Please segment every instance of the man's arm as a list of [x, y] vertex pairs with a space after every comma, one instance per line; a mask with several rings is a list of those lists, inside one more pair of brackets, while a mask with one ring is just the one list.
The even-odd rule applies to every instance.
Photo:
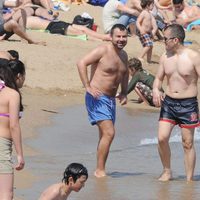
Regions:
[[128, 83], [129, 73], [127, 65], [128, 67], [128, 56], [126, 52], [124, 52], [124, 56], [123, 57], [124, 63], [126, 67], [126, 71], [124, 75], [122, 76], [121, 85], [121, 91], [119, 95], [117, 95], [117, 98], [119, 98], [120, 104], [123, 105], [127, 103], [127, 91]]
[[117, 7], [117, 9], [123, 13], [127, 13], [134, 16], [138, 16], [140, 12], [138, 10], [130, 8], [125, 5], [121, 4], [120, 3]]
[[153, 101], [156, 107], [160, 107], [161, 105], [161, 100], [163, 100], [163, 98], [160, 91], [161, 89], [163, 80], [165, 75], [163, 63], [164, 57], [164, 56], [163, 54], [160, 60], [160, 65], [157, 72], [153, 85]]
[[199, 52], [195, 52], [194, 57], [192, 59], [194, 63], [195, 69], [199, 78], [200, 78], [200, 53]]
[[104, 46], [102, 45], [93, 50], [80, 60], [78, 61], [77, 65], [80, 78], [87, 92], [89, 92], [91, 94], [95, 97], [99, 96], [100, 92], [101, 91], [95, 90], [96, 89], [90, 87], [90, 81], [88, 77], [88, 73], [87, 68], [88, 66], [92, 66], [91, 67], [95, 65], [96, 66], [95, 64], [98, 63], [105, 53], [106, 49], [105, 44]]

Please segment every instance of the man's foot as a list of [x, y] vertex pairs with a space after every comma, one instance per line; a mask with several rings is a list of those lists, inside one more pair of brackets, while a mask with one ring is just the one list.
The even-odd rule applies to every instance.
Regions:
[[96, 170], [94, 173], [94, 176], [98, 178], [101, 178], [106, 176], [106, 175], [105, 171]]
[[46, 46], [46, 42], [40, 41], [42, 42], [38, 42], [31, 41], [27, 42], [30, 44], [41, 45]]
[[158, 180], [160, 181], [164, 181], [162, 182], [167, 181], [168, 181], [172, 179], [172, 173], [170, 169], [165, 170], [167, 169], [165, 169], [161, 175]]

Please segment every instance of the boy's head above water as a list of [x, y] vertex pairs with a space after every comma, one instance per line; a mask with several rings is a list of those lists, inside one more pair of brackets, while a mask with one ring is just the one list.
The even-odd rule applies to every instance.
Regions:
[[86, 168], [82, 164], [78, 163], [70, 163], [72, 164], [68, 165], [64, 172], [62, 182], [63, 182], [67, 185], [71, 186], [74, 191], [78, 192], [84, 185], [88, 177], [88, 172]]

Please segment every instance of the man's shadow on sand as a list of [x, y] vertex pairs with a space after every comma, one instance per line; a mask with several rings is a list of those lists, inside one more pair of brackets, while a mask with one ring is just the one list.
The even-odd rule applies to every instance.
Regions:
[[107, 173], [107, 175], [113, 178], [120, 178], [130, 176], [139, 176], [144, 174], [146, 173], [139, 173], [141, 172], [136, 173], [124, 172], [120, 172], [114, 171], [116, 172]]

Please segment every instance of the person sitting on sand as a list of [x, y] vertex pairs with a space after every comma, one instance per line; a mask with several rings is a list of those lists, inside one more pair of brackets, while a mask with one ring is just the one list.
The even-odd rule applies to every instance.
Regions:
[[200, 29], [200, 8], [197, 6], [190, 6], [186, 4], [183, 0], [173, 0], [174, 14], [175, 19], [176, 23], [177, 23], [181, 25], [189, 31], [189, 30]]
[[5, 39], [6, 40], [12, 36], [14, 34], [16, 34], [27, 41], [28, 41], [29, 44], [39, 44], [46, 45], [46, 43], [44, 42], [37, 42], [31, 39], [25, 31], [26, 18], [26, 14], [22, 9], [16, 12], [3, 15], [3, 8], [4, 6], [7, 7], [13, 6], [13, 4], [8, 1], [3, 0], [1, 1], [0, 2], [0, 33], [1, 39]]
[[84, 187], [84, 185], [86, 181], [88, 178], [88, 172], [86, 168], [81, 164], [77, 163], [72, 163], [65, 169], [64, 174], [64, 176], [62, 180], [62, 182], [54, 184], [47, 188], [42, 194], [39, 199], [40, 200], [66, 200], [72, 191], [79, 192], [82, 187]]
[[[129, 82], [127, 92], [128, 95], [131, 91], [135, 90], [135, 91], [139, 97], [138, 102], [139, 103], [145, 102], [148, 105], [154, 106], [153, 101], [153, 94], [152, 92], [153, 84], [155, 77], [155, 76], [151, 74], [142, 67], [142, 64], [140, 60], [136, 58], [130, 58], [128, 62], [129, 73], [132, 78], [131, 79]], [[163, 93], [163, 88], [162, 91]]]
[[39, 5], [34, 4], [31, 0], [23, 0], [21, 4], [18, 6], [14, 8], [15, 13], [17, 10], [21, 9], [25, 10], [27, 17], [30, 16], [38, 16], [49, 20], [53, 20], [57, 18], [59, 16], [59, 12], [52, 13], [54, 12], [51, 10], [49, 10]]
[[[121, 20], [120, 17], [122, 13], [126, 14], [125, 13], [132, 16], [132, 19], [127, 21], [127, 22], [129, 21], [131, 24], [131, 21], [133, 20], [136, 21], [136, 19], [140, 12], [137, 8], [133, 8], [129, 6], [131, 5], [126, 5], [120, 1], [116, 0], [109, 0], [105, 5], [103, 9], [102, 19], [105, 33], [109, 33], [114, 24], [122, 24], [126, 26], [127, 26], [127, 23], [125, 23], [123, 17]], [[126, 18], [125, 17], [125, 22], [126, 20]], [[120, 22], [119, 20], [120, 18]]]
[[45, 19], [40, 18], [35, 16], [31, 16], [27, 18], [27, 26], [25, 26], [29, 29], [42, 30], [40, 29], [48, 31], [53, 34], [70, 35], [76, 36], [79, 35], [87, 35], [89, 38], [94, 39], [100, 39], [106, 41], [110, 41], [111, 39], [110, 35], [108, 34], [104, 34], [98, 33], [88, 28], [83, 25], [78, 25], [61, 21], [49, 21]]
[[129, 31], [131, 35], [135, 35], [136, 33], [136, 23], [137, 17], [142, 10], [140, 3], [140, 0], [127, 0], [125, 4], [128, 8], [133, 9], [138, 11], [138, 15], [132, 15], [126, 12], [121, 12], [120, 16], [117, 22], [117, 24], [122, 24], [129, 29]]

